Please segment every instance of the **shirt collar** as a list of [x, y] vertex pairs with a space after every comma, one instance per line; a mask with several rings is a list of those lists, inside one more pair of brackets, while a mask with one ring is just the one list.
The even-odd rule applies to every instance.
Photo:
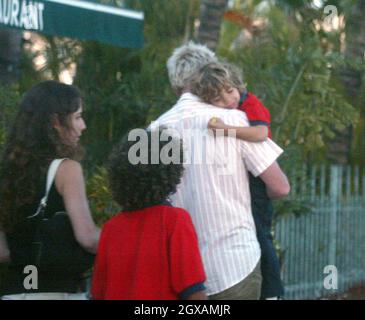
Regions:
[[[187, 93], [183, 93], [180, 97], [177, 104], [179, 105], [181, 102], [183, 105], [183, 102], [193, 102], [194, 104], [194, 109], [205, 108], [203, 109], [210, 108], [214, 109], [219, 108], [215, 106], [204, 102], [197, 96], [189, 92], [185, 92]], [[219, 109], [221, 109], [220, 107]]]
[[195, 101], [202, 102], [199, 97], [189, 92], [186, 92], [184, 93], [180, 96], [179, 101], [186, 100], [190, 100]]

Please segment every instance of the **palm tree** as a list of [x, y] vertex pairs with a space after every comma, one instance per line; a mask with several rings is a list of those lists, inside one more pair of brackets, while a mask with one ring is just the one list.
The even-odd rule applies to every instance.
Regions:
[[200, 13], [200, 23], [197, 40], [201, 43], [206, 44], [211, 50], [215, 51], [217, 47], [219, 39], [221, 22], [225, 11], [227, 6], [228, 0], [201, 0]]
[[17, 81], [19, 74], [19, 64], [21, 53], [22, 32], [17, 30], [9, 29], [0, 29], [0, 85], [9, 85]]

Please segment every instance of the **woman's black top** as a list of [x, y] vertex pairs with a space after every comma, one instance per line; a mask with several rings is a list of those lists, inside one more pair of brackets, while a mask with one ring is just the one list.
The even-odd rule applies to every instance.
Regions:
[[[24, 220], [15, 227], [11, 233], [7, 234], [7, 240], [10, 251], [11, 262], [3, 279], [1, 291], [1, 295], [8, 294], [43, 292], [63, 292], [72, 293], [82, 291], [83, 279], [83, 272], [72, 267], [61, 263], [59, 268], [49, 270], [46, 268], [38, 268], [37, 289], [28, 289], [30, 283], [34, 287], [33, 279], [28, 278], [32, 273], [25, 273], [24, 268], [29, 265], [34, 265], [34, 240], [37, 227], [37, 219], [27, 219], [26, 217], [33, 215], [36, 211], [39, 205], [40, 200], [44, 194], [44, 186], [39, 193], [39, 200], [34, 203], [23, 208], [24, 216]], [[53, 183], [50, 191], [47, 203], [46, 214], [65, 211], [64, 203], [62, 197], [57, 191]], [[66, 231], [66, 226], [62, 223], [56, 226], [58, 232], [64, 232], [73, 237], [70, 225]], [[67, 248], [56, 247], [54, 248], [60, 258]], [[27, 277], [28, 286], [25, 288], [24, 284]]]

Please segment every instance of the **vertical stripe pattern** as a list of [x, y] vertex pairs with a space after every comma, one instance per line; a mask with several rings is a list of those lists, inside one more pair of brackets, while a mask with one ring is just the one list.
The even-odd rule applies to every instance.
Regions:
[[174, 205], [185, 209], [190, 213], [198, 235], [200, 248], [207, 276], [206, 288], [209, 295], [218, 293], [233, 286], [247, 277], [258, 263], [260, 256], [260, 249], [257, 241], [255, 227], [251, 211], [250, 195], [247, 170], [251, 171], [255, 176], [259, 175], [273, 163], [283, 150], [270, 140], [260, 143], [250, 143], [239, 140], [234, 137], [215, 137], [208, 132], [207, 125], [210, 118], [219, 117], [228, 124], [236, 126], [249, 126], [246, 115], [241, 111], [218, 108], [201, 102], [197, 97], [189, 93], [184, 93], [175, 106], [151, 124], [151, 128], [165, 126], [174, 129], [183, 140], [186, 154], [184, 176], [174, 195], [170, 199]]

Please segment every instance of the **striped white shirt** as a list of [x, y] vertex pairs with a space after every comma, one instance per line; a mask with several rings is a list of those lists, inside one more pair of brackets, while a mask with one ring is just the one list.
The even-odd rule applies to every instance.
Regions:
[[185, 151], [185, 171], [181, 182], [176, 192], [170, 199], [175, 206], [184, 208], [190, 213], [198, 235], [200, 249], [207, 277], [206, 286], [208, 295], [215, 294], [227, 289], [241, 281], [251, 273], [260, 259], [260, 249], [256, 236], [255, 226], [251, 211], [250, 194], [247, 170], [257, 176], [267, 169], [283, 151], [280, 147], [270, 140], [260, 143], [250, 143], [231, 137], [215, 137], [208, 133], [207, 124], [211, 117], [220, 117], [225, 123], [236, 126], [249, 126], [246, 115], [241, 111], [218, 108], [201, 102], [197, 97], [189, 93], [185, 93], [180, 98], [176, 105], [157, 119], [150, 127], [164, 126], [174, 129], [183, 138]]

